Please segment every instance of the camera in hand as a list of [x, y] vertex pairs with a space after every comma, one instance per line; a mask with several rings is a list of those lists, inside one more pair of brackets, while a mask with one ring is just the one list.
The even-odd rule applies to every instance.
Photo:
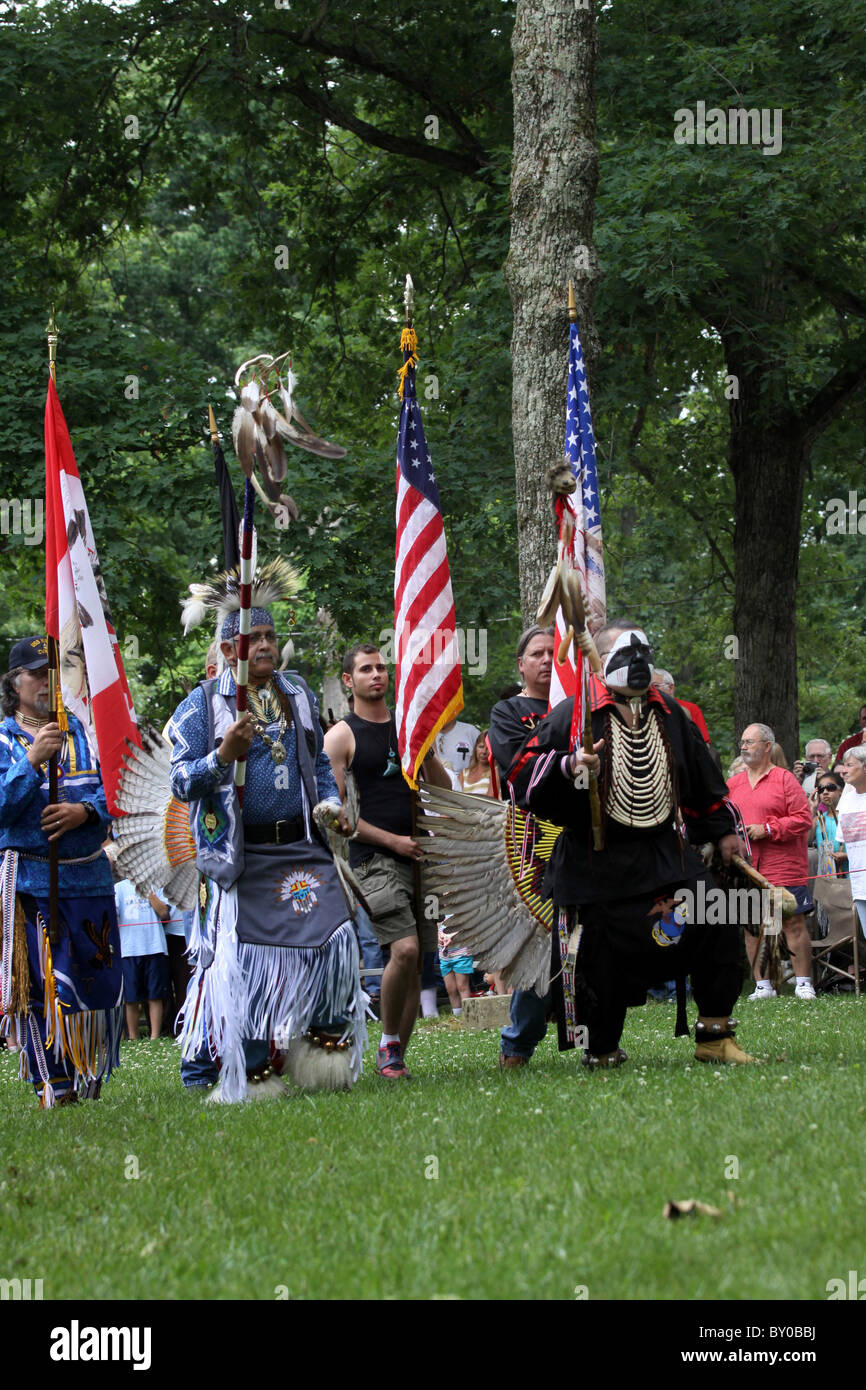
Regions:
[[817, 768], [817, 763], [810, 760], [805, 760], [803, 763], [803, 770], [804, 776], [808, 776], [816, 772]]

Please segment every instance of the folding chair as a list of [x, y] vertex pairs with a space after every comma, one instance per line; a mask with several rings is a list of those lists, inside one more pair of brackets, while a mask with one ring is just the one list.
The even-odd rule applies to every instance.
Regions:
[[[827, 991], [833, 982], [840, 980], [854, 983], [854, 992], [859, 997], [861, 993], [861, 973], [859, 945], [860, 922], [857, 912], [853, 905], [849, 880], [845, 877], [816, 878], [812, 890], [812, 897], [825, 907], [831, 925], [827, 937], [812, 941], [813, 962], [816, 968], [816, 989]], [[845, 963], [849, 954], [848, 947], [853, 957], [853, 974], [829, 958], [834, 954]]]

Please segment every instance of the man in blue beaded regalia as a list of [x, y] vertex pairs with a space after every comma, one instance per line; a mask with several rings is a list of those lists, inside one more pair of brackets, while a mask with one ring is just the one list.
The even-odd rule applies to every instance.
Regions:
[[[17, 641], [10, 654], [10, 669], [2, 680], [3, 721], [0, 725], [0, 854], [2, 858], [2, 965], [0, 969], [0, 1002], [4, 1028], [18, 1037], [22, 1079], [31, 1080], [44, 1109], [98, 1096], [102, 1082], [118, 1064], [123, 1011], [121, 955], [110, 864], [101, 847], [111, 822], [97, 764], [82, 724], [70, 713], [67, 732], [62, 732], [48, 704], [48, 648], [44, 636]], [[49, 842], [57, 842], [59, 854], [59, 889], [56, 931], [52, 931], [49, 898]], [[48, 762], [55, 752], [58, 756], [58, 803], [49, 805]]]
[[[357, 943], [331, 853], [320, 836], [312, 810], [325, 801], [339, 809], [339, 795], [323, 744], [315, 697], [300, 676], [277, 671], [278, 650], [272, 617], [264, 604], [288, 595], [295, 575], [283, 561], [275, 561], [253, 581], [249, 655], [248, 709], [237, 717], [235, 677], [240, 619], [237, 576], [230, 573], [210, 586], [194, 586], [184, 614], [186, 630], [213, 608], [218, 613], [217, 632], [225, 668], [220, 676], [197, 687], [177, 709], [168, 728], [173, 746], [171, 780], [173, 796], [190, 804], [190, 825], [202, 878], [200, 930], [191, 944], [197, 960], [184, 1007], [182, 1042], [185, 1059], [201, 1058], [204, 1048], [220, 1062], [220, 1084], [212, 1098], [226, 1103], [284, 1091], [283, 1082], [268, 1069], [271, 1046], [287, 1052], [291, 1079], [310, 1088], [348, 1089], [359, 1074], [366, 1037]], [[234, 785], [234, 764], [247, 759], [242, 802]]]

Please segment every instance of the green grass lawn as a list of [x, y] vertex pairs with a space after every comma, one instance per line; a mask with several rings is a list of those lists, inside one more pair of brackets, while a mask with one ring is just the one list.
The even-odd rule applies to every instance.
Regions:
[[[828, 1279], [866, 1268], [866, 1198], [862, 1179], [866, 1090], [866, 1001], [825, 997], [811, 1005], [789, 997], [763, 1004], [739, 1003], [740, 1041], [767, 1061], [759, 1067], [713, 1069], [693, 1062], [690, 1040], [673, 1038], [674, 1007], [653, 1005], [629, 1013], [624, 1040], [630, 1062], [618, 1072], [588, 1074], [572, 1054], [557, 1054], [553, 1028], [528, 1069], [499, 1074], [496, 1033], [463, 1034], [445, 1020], [419, 1025], [409, 1055], [414, 1083], [383, 1083], [370, 1060], [352, 1094], [304, 1096], [233, 1107], [212, 1106], [180, 1086], [177, 1050], [168, 1042], [123, 1044], [123, 1064], [99, 1102], [41, 1114], [10, 1053], [0, 1054], [3, 1119], [0, 1141], [0, 1276], [44, 1279], [44, 1298], [273, 1299], [286, 1289], [290, 1298], [570, 1299], [584, 1286], [590, 1299], [825, 1299]], [[694, 1197], [723, 1209], [721, 1218], [662, 1219], [664, 1201]]]

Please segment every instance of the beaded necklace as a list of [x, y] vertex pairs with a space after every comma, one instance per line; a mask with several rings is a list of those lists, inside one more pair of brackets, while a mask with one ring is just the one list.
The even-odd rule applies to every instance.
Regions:
[[[286, 750], [282, 740], [287, 727], [286, 715], [273, 686], [270, 682], [256, 690], [249, 686], [247, 694], [248, 703], [257, 735], [268, 749], [275, 766], [286, 762]], [[267, 725], [278, 723], [277, 738], [272, 738], [267, 732]]]

